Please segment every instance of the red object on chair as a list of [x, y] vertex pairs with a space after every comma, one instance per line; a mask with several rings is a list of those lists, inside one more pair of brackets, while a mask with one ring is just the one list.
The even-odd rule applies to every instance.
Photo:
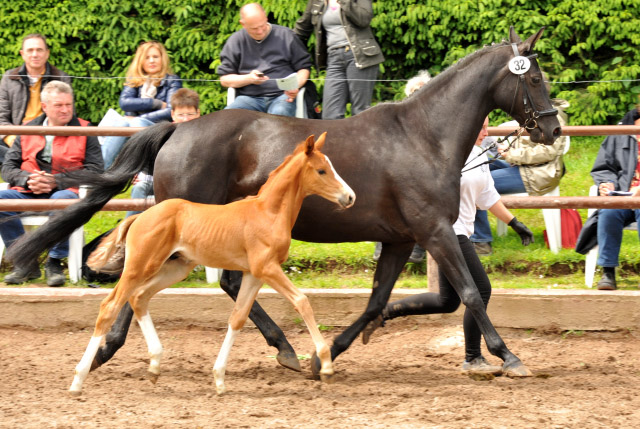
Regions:
[[[567, 248], [574, 249], [577, 239], [582, 228], [582, 221], [580, 215], [576, 209], [561, 209], [561, 236], [562, 248]], [[548, 248], [549, 246], [546, 229], [543, 232], [545, 242]]]

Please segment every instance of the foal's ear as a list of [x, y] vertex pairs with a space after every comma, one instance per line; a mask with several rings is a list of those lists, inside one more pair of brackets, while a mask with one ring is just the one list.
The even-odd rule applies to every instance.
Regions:
[[315, 144], [315, 149], [319, 151], [321, 150], [325, 142], [325, 140], [327, 132], [323, 132], [317, 140]]
[[306, 140], [305, 143], [305, 153], [308, 157], [313, 152], [314, 148], [314, 144], [315, 144], [314, 140], [315, 136], [314, 135], [310, 135]]
[[532, 51], [533, 50], [536, 43], [541, 37], [544, 31], [545, 27], [542, 27], [538, 32], [531, 36], [525, 41], [520, 45], [519, 44], [518, 48], [521, 54]]

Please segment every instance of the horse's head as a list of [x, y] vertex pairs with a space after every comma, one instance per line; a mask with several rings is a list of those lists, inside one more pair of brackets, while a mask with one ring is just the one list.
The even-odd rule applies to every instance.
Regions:
[[500, 73], [500, 90], [494, 93], [495, 100], [500, 107], [516, 119], [520, 125], [525, 127], [530, 134], [532, 141], [551, 145], [555, 139], [561, 135], [561, 126], [556, 116], [558, 111], [553, 106], [548, 93], [541, 70], [536, 59], [537, 55], [533, 53], [533, 48], [543, 33], [544, 27], [523, 42], [511, 26], [510, 31], [510, 47], [504, 48], [509, 50], [509, 58], [504, 65], [503, 72]]
[[315, 194], [320, 196], [345, 208], [351, 207], [355, 201], [355, 193], [338, 174], [333, 167], [331, 162], [328, 157], [321, 152], [326, 136], [326, 131], [315, 141], [313, 135], [309, 136], [299, 147], [299, 150], [304, 151], [306, 158], [306, 164], [304, 168], [302, 179], [307, 194]]

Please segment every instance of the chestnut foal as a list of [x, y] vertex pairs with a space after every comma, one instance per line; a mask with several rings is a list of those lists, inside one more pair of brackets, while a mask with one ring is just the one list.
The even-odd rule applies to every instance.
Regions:
[[309, 330], [322, 365], [321, 378], [327, 380], [333, 373], [330, 350], [317, 327], [313, 311], [306, 296], [297, 289], [282, 271], [281, 264], [287, 259], [291, 238], [291, 232], [305, 197], [312, 194], [316, 194], [345, 208], [352, 207], [356, 195], [334, 170], [329, 159], [320, 151], [325, 141], [326, 132], [315, 143], [313, 135], [298, 146], [270, 176], [257, 195], [225, 205], [210, 205], [194, 203], [179, 199], [166, 200], [138, 215], [127, 218], [107, 237], [90, 257], [89, 264], [95, 269], [120, 262], [125, 252], [124, 269], [119, 282], [101, 304], [93, 335], [83, 356], [76, 369], [70, 392], [79, 396], [97, 350], [125, 302], [129, 301], [147, 343], [150, 357], [149, 373], [153, 382], [157, 380], [162, 347], [148, 312], [148, 301], [158, 292], [185, 278], [197, 264], [244, 272], [242, 285], [229, 320], [228, 330], [213, 370], [218, 395], [225, 392], [224, 378], [228, 357], [235, 338], [247, 319], [251, 307], [263, 283], [267, 284], [287, 298], [301, 315]]

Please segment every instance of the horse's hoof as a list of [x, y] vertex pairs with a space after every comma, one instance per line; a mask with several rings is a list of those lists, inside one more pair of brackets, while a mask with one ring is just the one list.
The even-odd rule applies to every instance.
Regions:
[[321, 369], [321, 362], [319, 358], [318, 357], [316, 352], [314, 352], [311, 358], [311, 367], [313, 378], [317, 380], [321, 379], [320, 371]]
[[148, 370], [147, 375], [148, 379], [150, 380], [152, 384], [156, 384], [159, 376], [160, 375], [149, 371]]
[[333, 384], [335, 382], [335, 378], [334, 375], [336, 374], [320, 374], [320, 381], [323, 383], [329, 384]]
[[295, 352], [292, 348], [288, 350], [280, 350], [276, 357], [278, 363], [284, 367], [298, 372], [302, 371], [299, 361]]
[[69, 390], [69, 395], [73, 397], [77, 397], [81, 396], [82, 392], [81, 390]]
[[534, 374], [520, 361], [514, 364], [507, 366], [506, 363], [503, 367], [503, 375], [511, 378], [515, 378], [530, 377]]
[[362, 342], [366, 345], [369, 341], [371, 336], [376, 329], [381, 326], [384, 326], [384, 320], [382, 316], [383, 315], [379, 315], [367, 324], [362, 332]]
[[92, 362], [90, 369], [90, 372], [93, 371], [101, 366], [104, 362], [103, 362], [97, 358], [99, 357], [96, 354], [96, 356]]

